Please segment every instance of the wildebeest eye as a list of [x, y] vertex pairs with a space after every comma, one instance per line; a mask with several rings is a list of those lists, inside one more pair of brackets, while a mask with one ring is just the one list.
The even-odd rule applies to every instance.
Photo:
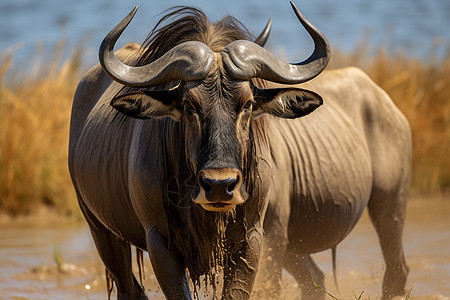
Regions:
[[249, 102], [248, 100], [242, 108], [242, 111], [247, 111], [251, 109], [252, 105], [252, 101], [250, 99]]
[[197, 111], [195, 107], [188, 101], [185, 101], [184, 105], [185, 109], [186, 112], [189, 113], [195, 113]]

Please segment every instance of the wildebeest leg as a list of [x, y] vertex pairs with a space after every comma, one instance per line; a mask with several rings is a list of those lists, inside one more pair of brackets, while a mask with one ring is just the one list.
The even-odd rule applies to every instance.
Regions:
[[286, 252], [284, 262], [284, 266], [289, 273], [294, 276], [302, 290], [302, 300], [309, 299], [325, 299], [325, 294], [321, 288], [324, 288], [324, 274], [318, 267], [313, 260], [309, 254], [298, 254], [298, 252], [292, 249], [288, 249]]
[[386, 266], [386, 269], [382, 285], [383, 293], [382, 299], [391, 299], [392, 297], [405, 295], [405, 288], [409, 269], [406, 262], [403, 250], [402, 240], [402, 236], [406, 212], [406, 196], [397, 196], [395, 197], [374, 193], [371, 198], [368, 207], [370, 217], [379, 237], [380, 244]]
[[174, 246], [169, 249], [167, 240], [154, 226], [147, 231], [147, 246], [152, 266], [160, 286], [166, 298], [170, 300], [174, 300], [191, 299], [191, 297], [189, 285], [185, 270], [185, 266], [181, 263], [181, 255], [179, 254]]
[[117, 298], [121, 300], [124, 299], [128, 300], [135, 299], [148, 299], [146, 296], [144, 291], [132, 273], [131, 253], [130, 244], [118, 237], [101, 224], [85, 205], [81, 199], [79, 199], [80, 207], [87, 221], [98, 252], [104, 264], [117, 286]]
[[267, 229], [264, 235], [263, 248], [260, 259], [259, 266], [259, 270], [256, 277], [255, 292], [263, 298], [278, 299], [281, 291], [282, 275], [284, 256], [287, 246], [287, 240], [283, 228], [282, 221], [276, 218], [269, 218], [269, 214], [268, 212], [264, 225]]
[[258, 262], [262, 245], [262, 229], [259, 230], [255, 229], [250, 229], [247, 234], [247, 239], [240, 244], [237, 249], [233, 249], [232, 256], [224, 270], [224, 284], [222, 296], [223, 300], [249, 299], [253, 286], [258, 266]]

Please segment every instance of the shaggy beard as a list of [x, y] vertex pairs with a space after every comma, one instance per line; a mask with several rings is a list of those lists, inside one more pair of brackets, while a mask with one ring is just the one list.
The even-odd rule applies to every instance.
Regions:
[[230, 258], [230, 254], [229, 241], [227, 241], [227, 230], [230, 224], [235, 222], [236, 214], [235, 208], [228, 212], [210, 212], [205, 210], [199, 205], [195, 205], [192, 211], [193, 215], [189, 220], [189, 229], [192, 236], [193, 248], [198, 258], [191, 260], [187, 260], [187, 265], [190, 275], [195, 287], [194, 295], [198, 293], [197, 288], [201, 288], [200, 276], [204, 276], [204, 286], [207, 288], [205, 292], [210, 292], [207, 287], [212, 287], [212, 295], [209, 295], [208, 298], [218, 299], [217, 293], [221, 285], [220, 276], [223, 272], [223, 268], [227, 263]]

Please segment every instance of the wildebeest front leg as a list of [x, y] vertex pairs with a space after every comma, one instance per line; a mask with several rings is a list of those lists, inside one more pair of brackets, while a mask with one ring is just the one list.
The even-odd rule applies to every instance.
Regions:
[[134, 299], [148, 299], [146, 296], [144, 291], [134, 276], [132, 272], [131, 251], [129, 242], [125, 241], [114, 234], [101, 224], [85, 205], [79, 195], [79, 204], [83, 214], [90, 228], [92, 236], [99, 254], [106, 268], [112, 277], [117, 286], [117, 299], [125, 299], [129, 300]]
[[233, 249], [232, 256], [224, 271], [224, 280], [223, 295], [222, 299], [249, 299], [253, 286], [258, 266], [258, 262], [262, 245], [262, 230], [251, 229], [247, 234], [247, 239], [241, 243], [237, 249]]
[[264, 236], [263, 247], [260, 257], [258, 271], [252, 297], [267, 299], [279, 299], [282, 286], [282, 273], [284, 257], [287, 245], [286, 241], [282, 234], [273, 230], [270, 230], [265, 232]]
[[189, 285], [185, 270], [185, 267], [182, 262], [181, 257], [175, 247], [169, 248], [167, 239], [154, 227], [153, 227], [147, 231], [147, 247], [152, 265], [159, 284], [163, 292], [167, 299], [172, 300], [191, 299]]
[[284, 266], [289, 273], [294, 276], [300, 286], [302, 291], [302, 295], [301, 299], [325, 299], [325, 292], [320, 288], [324, 288], [325, 277], [322, 271], [318, 267], [313, 260], [309, 254], [299, 254], [297, 250], [292, 249], [288, 249], [285, 254]]

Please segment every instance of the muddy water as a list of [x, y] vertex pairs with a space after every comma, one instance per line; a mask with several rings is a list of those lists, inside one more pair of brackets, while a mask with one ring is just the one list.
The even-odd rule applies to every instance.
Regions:
[[[0, 299], [106, 299], [104, 268], [100, 262], [91, 239], [89, 231], [84, 224], [56, 224], [52, 226], [38, 226], [34, 224], [17, 224], [13, 223], [0, 226]], [[408, 281], [408, 288], [412, 288], [412, 299], [450, 299], [450, 201], [434, 201], [415, 200], [410, 202], [404, 238], [406, 256], [410, 267], [410, 275]], [[329, 292], [343, 299], [355, 299], [354, 293], [358, 296], [363, 292], [362, 299], [379, 299], [381, 292], [381, 284], [384, 266], [374, 229], [366, 214], [348, 238], [338, 246], [337, 258], [339, 295], [334, 284], [331, 269], [331, 253], [327, 251], [313, 255], [315, 259], [326, 275], [326, 287]], [[164, 299], [159, 289], [146, 256], [145, 267], [146, 271], [144, 283], [148, 296], [154, 299]], [[283, 299], [300, 299], [299, 290], [293, 278], [287, 272], [283, 278]]]

